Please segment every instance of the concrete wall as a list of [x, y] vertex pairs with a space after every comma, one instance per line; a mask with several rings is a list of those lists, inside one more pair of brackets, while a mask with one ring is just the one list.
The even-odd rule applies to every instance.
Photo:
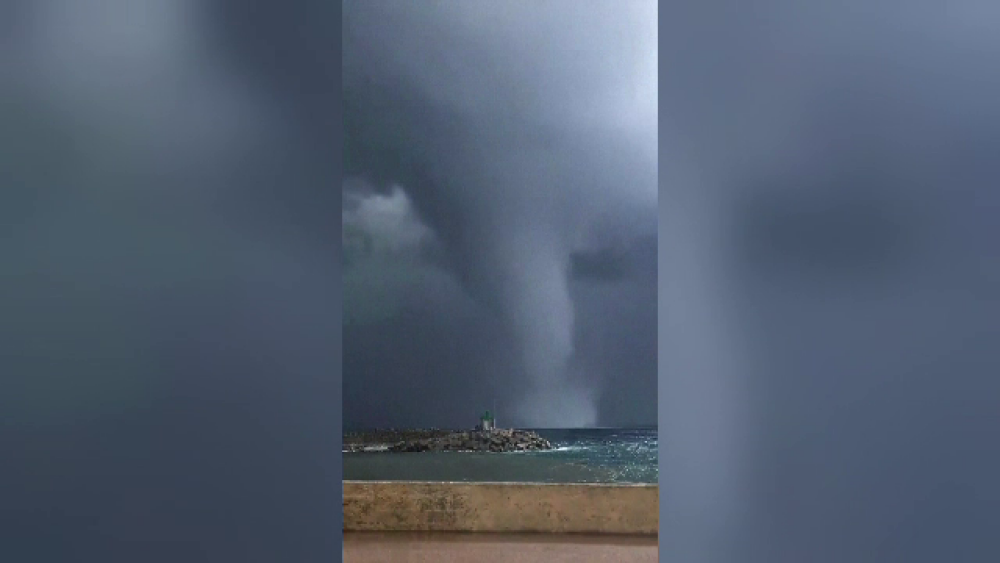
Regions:
[[344, 481], [344, 531], [439, 531], [656, 534], [658, 530], [658, 485], [644, 485], [501, 483], [468, 483]]

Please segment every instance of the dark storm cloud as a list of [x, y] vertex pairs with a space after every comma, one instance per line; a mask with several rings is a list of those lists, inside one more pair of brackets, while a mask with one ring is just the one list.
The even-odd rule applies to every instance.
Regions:
[[[345, 168], [350, 177], [384, 192], [399, 187], [412, 199], [414, 215], [435, 234], [441, 255], [434, 271], [459, 282], [448, 287], [454, 302], [471, 302], [473, 315], [461, 322], [451, 318], [454, 306], [445, 302], [416, 320], [402, 302], [381, 330], [367, 338], [345, 336], [352, 344], [345, 351], [345, 386], [374, 419], [387, 420], [400, 398], [435, 397], [438, 424], [463, 425], [493, 396], [512, 424], [549, 425], [615, 424], [638, 411], [652, 417], [656, 354], [628, 357], [628, 369], [618, 369], [610, 359], [624, 355], [610, 328], [601, 358], [589, 358], [574, 345], [589, 323], [602, 321], [586, 312], [628, 295], [624, 281], [610, 291], [576, 291], [570, 278], [599, 274], [633, 278], [610, 260], [581, 258], [613, 255], [656, 233], [656, 51], [655, 4], [648, 2], [429, 2], [410, 4], [377, 1], [344, 3]], [[656, 332], [639, 307], [621, 306], [639, 316], [607, 315], [603, 321], [650, 335]], [[411, 350], [412, 330], [446, 340]], [[475, 351], [483, 330], [493, 335], [489, 354]], [[607, 388], [616, 379], [632, 378], [646, 383]], [[652, 310], [649, 294], [630, 294]], [[374, 297], [348, 294], [346, 300], [371, 301]], [[419, 301], [412, 284], [399, 289]], [[362, 409], [347, 405], [347, 419]], [[396, 346], [412, 351], [393, 356]], [[357, 188], [345, 186], [345, 199]]]
[[[2, 560], [87, 558], [161, 560], [310, 558], [336, 545], [335, 443], [339, 422], [329, 401], [336, 400], [339, 334], [336, 162], [330, 163], [339, 128], [329, 116], [337, 66], [304, 64], [314, 44], [330, 45], [331, 35], [301, 13], [254, 11], [268, 4], [142, 0], [97, 3], [44, 0], [18, 3], [16, 26], [3, 19], [0, 155], [3, 186], [0, 192], [0, 371], [3, 383], [5, 514]], [[307, 92], [287, 90], [287, 75], [273, 75], [274, 60]], [[237, 19], [256, 31], [253, 36], [226, 33]], [[324, 135], [315, 126], [323, 121], [330, 132]]]
[[655, 236], [647, 236], [630, 241], [629, 247], [603, 246], [591, 251], [578, 251], [571, 254], [570, 267], [571, 278], [581, 281], [612, 282], [638, 276], [651, 276], [655, 279], [655, 271], [657, 243]]
[[570, 274], [575, 279], [587, 279], [607, 281], [615, 281], [621, 279], [625, 274], [626, 265], [624, 263], [624, 259], [620, 254], [611, 249], [604, 248], [594, 252], [576, 252], [571, 255]]
[[1000, 421], [997, 350], [987, 335], [997, 333], [997, 186], [1000, 181], [996, 139], [1000, 139], [1000, 83], [994, 77], [1000, 46], [996, 5], [962, 0], [946, 4], [887, 2], [809, 4], [784, 2], [676, 7], [663, 34], [675, 57], [665, 78], [663, 153], [665, 206], [661, 301], [666, 321], [663, 342], [666, 486], [671, 503], [663, 525], [672, 558], [703, 561], [914, 561], [995, 559], [998, 451], [990, 437]]

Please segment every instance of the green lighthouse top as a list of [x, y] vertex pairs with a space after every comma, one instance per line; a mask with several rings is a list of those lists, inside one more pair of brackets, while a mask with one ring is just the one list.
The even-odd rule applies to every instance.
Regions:
[[495, 419], [494, 418], [490, 412], [491, 411], [486, 411], [484, 415], [482, 416], [482, 420], [487, 420], [491, 421]]

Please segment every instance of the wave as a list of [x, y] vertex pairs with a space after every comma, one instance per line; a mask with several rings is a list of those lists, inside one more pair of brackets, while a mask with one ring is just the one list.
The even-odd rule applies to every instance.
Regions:
[[576, 445], [571, 446], [562, 446], [554, 447], [550, 450], [546, 450], [537, 452], [534, 453], [552, 453], [557, 452], [578, 451], [582, 451], [590, 449], [588, 446]]

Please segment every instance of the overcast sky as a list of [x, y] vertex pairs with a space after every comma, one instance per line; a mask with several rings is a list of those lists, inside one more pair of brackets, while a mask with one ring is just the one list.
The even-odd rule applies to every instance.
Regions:
[[671, 506], [662, 527], [678, 561], [871, 561], [992, 560], [994, 551], [1000, 451], [992, 441], [1000, 422], [998, 363], [998, 187], [1000, 183], [1000, 82], [995, 71], [1000, 49], [997, 4], [975, 0], [935, 3], [882, 0], [842, 3], [772, 1], [752, 3], [730, 2], [672, 4], [663, 29], [664, 52], [675, 53], [664, 75], [661, 110], [661, 292], [661, 453]]
[[[346, 181], [329, 153], [341, 131], [332, 105], [341, 71], [330, 47], [337, 3], [255, 0], [10, 0], [0, 3], [0, 366], [4, 521], [0, 560], [181, 560], [308, 561], [335, 558], [339, 514], [337, 372], [343, 327], [345, 413], [356, 424], [464, 425], [496, 399], [501, 421], [620, 424], [653, 419], [657, 336], [661, 341], [662, 547], [675, 561], [994, 561], [1000, 489], [997, 266], [1000, 105], [998, 7], [989, 0], [816, 2], [665, 2], [662, 112], [656, 110], [656, 7], [632, 2], [353, 2], [344, 7]], [[335, 265], [337, 200], [343, 201], [344, 276]], [[655, 248], [658, 175], [663, 243]], [[651, 313], [654, 299], [663, 316], [658, 334]], [[344, 324], [337, 286], [345, 286]]]
[[337, 228], [339, 165], [329, 155], [340, 134], [331, 98], [337, 92], [336, 3], [276, 3], [265, 1], [113, 0], [96, 4], [71, 0], [9, 1], [0, 6], [0, 324], [0, 403], [4, 430], [3, 497], [7, 506], [0, 558], [64, 560], [85, 553], [100, 559], [309, 559], [340, 547], [335, 533], [340, 506], [333, 484], [341, 463], [337, 454], [340, 326]]
[[343, 186], [345, 238], [344, 417], [349, 426], [469, 426], [484, 409], [496, 408], [501, 424], [553, 427], [655, 423], [656, 411], [657, 8], [654, 1], [402, 2], [345, 1], [343, 26], [345, 177]]

